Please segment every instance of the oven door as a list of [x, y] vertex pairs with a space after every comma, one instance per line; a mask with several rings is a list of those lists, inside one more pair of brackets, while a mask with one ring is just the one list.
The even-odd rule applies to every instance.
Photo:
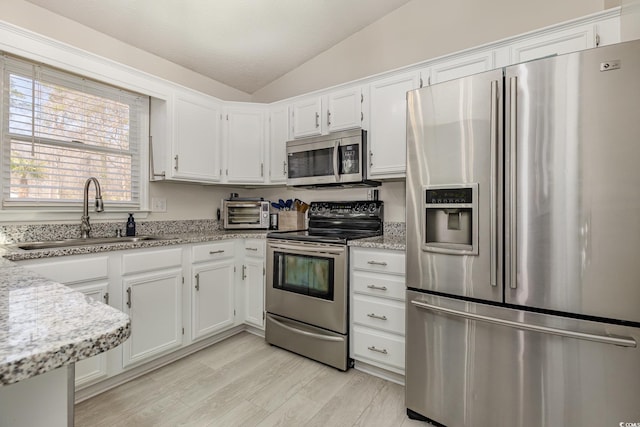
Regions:
[[332, 140], [308, 141], [291, 141], [287, 142], [287, 166], [288, 170], [287, 177], [287, 185], [293, 186], [298, 185], [312, 185], [338, 183], [340, 181], [339, 168], [339, 139]]
[[268, 240], [267, 245], [266, 306], [267, 312], [346, 335], [348, 331], [347, 312], [347, 291], [346, 246], [321, 243]]

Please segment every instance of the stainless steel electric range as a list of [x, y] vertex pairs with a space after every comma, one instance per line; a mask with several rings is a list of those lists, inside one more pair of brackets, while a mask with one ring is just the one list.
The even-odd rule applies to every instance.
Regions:
[[272, 232], [267, 235], [266, 336], [267, 342], [342, 370], [352, 367], [353, 363], [349, 358], [348, 319], [349, 288], [348, 283], [348, 240], [381, 235], [383, 230], [383, 201], [349, 201], [345, 202], [311, 202], [308, 230]]

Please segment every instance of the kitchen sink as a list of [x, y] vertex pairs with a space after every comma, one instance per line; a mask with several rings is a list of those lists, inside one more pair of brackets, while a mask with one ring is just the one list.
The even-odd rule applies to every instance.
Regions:
[[128, 243], [146, 241], [168, 240], [170, 238], [158, 236], [141, 235], [139, 236], [113, 237], [81, 238], [47, 241], [39, 241], [20, 243], [13, 245], [18, 248], [25, 250], [46, 249], [93, 245], [117, 243]]

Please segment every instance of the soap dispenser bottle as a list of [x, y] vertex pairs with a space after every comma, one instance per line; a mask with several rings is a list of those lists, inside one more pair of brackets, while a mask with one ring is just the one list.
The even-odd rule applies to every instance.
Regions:
[[135, 236], [136, 234], [136, 226], [135, 221], [133, 215], [133, 213], [130, 213], [129, 216], [126, 226], [126, 236]]

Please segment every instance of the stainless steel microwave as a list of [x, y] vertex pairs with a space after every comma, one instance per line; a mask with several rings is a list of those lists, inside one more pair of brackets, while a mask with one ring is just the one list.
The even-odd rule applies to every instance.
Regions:
[[269, 201], [232, 199], [222, 201], [223, 211], [223, 225], [224, 229], [267, 229], [269, 226]]
[[287, 157], [287, 186], [378, 186], [379, 182], [367, 180], [367, 131], [360, 129], [354, 129], [321, 136], [289, 141], [286, 143]]

